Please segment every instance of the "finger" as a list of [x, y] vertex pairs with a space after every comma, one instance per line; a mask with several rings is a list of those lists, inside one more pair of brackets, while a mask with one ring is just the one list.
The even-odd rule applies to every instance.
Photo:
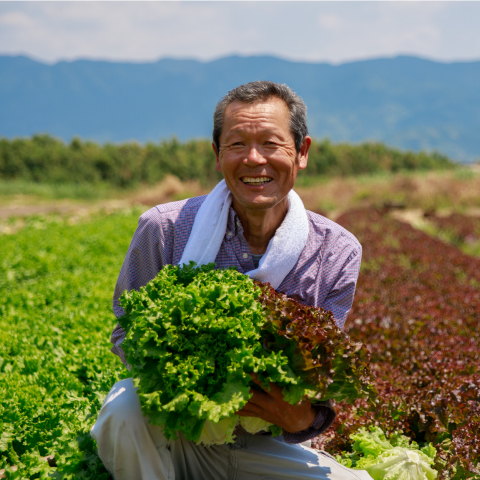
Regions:
[[260, 381], [257, 373], [253, 373], [253, 372], [248, 375], [250, 375], [253, 382], [260, 386], [262, 386], [262, 382]]
[[260, 418], [260, 416], [254, 412], [248, 411], [244, 411], [243, 409], [234, 413], [237, 414], [235, 415], [246, 417], [253, 417]]
[[256, 404], [249, 401], [245, 406], [237, 412], [241, 412], [243, 416], [260, 416], [262, 413], [263, 409], [259, 406]]
[[[276, 399], [284, 401], [283, 400], [283, 388], [278, 386], [275, 384], [271, 382], [269, 382], [269, 387], [265, 388], [259, 378], [257, 373], [251, 373], [249, 374], [251, 377], [253, 382], [260, 386], [262, 390]], [[252, 393], [252, 390], [249, 392]]]
[[[283, 402], [283, 388], [271, 382], [269, 382], [269, 387], [268, 394], [278, 400], [282, 400]], [[266, 391], [265, 388], [264, 391]]]
[[269, 395], [268, 393], [263, 391], [251, 390], [250, 393], [251, 393], [251, 397], [246, 405], [254, 405], [261, 408], [268, 408], [268, 406], [272, 401], [273, 400]]
[[264, 387], [264, 382], [261, 381], [256, 373], [250, 373], [253, 382], [260, 386], [264, 392], [269, 393], [272, 389], [273, 388], [278, 389], [281, 393], [281, 388], [276, 386], [274, 383], [270, 382], [268, 387]]

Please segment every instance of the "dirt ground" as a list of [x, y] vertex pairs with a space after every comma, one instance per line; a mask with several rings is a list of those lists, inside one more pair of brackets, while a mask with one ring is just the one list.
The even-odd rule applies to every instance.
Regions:
[[37, 215], [59, 214], [64, 215], [74, 214], [85, 211], [106, 209], [108, 210], [126, 208], [132, 204], [127, 201], [106, 201], [104, 202], [99, 202], [94, 204], [90, 203], [74, 203], [68, 204], [51, 202], [53, 203], [48, 203], [24, 205], [16, 205], [0, 206], [0, 219], [5, 219], [13, 217], [27, 217]]
[[[346, 211], [355, 208], [374, 206], [381, 208], [387, 204], [399, 206], [404, 212], [399, 212], [403, 220], [415, 224], [425, 211], [434, 211], [438, 214], [447, 214], [457, 210], [468, 215], [480, 216], [480, 171], [472, 169], [458, 172], [431, 172], [412, 175], [404, 175], [352, 178], [334, 178], [308, 186], [298, 186], [296, 190], [302, 198], [307, 209], [322, 213], [333, 220]], [[0, 223], [11, 222], [12, 218], [20, 219], [37, 215], [49, 215], [56, 214], [68, 216], [75, 215], [83, 216], [100, 211], [110, 212], [135, 206], [148, 208], [160, 204], [209, 193], [207, 189], [203, 188], [196, 182], [182, 182], [176, 177], [168, 176], [157, 185], [126, 193], [120, 193], [121, 198], [107, 199], [92, 201], [83, 201], [69, 199], [51, 200], [25, 195], [16, 195], [0, 200]]]
[[14, 217], [21, 218], [37, 215], [49, 215], [53, 214], [72, 215], [91, 213], [98, 211], [112, 211], [137, 206], [151, 207], [159, 204], [209, 193], [196, 182], [182, 182], [174, 176], [167, 176], [162, 182], [153, 187], [145, 188], [124, 195], [120, 198], [85, 202], [66, 199], [56, 200], [47, 200], [26, 195], [15, 195], [0, 202], [0, 220]]

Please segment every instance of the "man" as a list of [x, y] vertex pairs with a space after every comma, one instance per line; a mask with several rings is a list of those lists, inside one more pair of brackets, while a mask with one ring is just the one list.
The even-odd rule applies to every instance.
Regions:
[[[320, 306], [332, 312], [342, 328], [352, 303], [361, 259], [361, 247], [355, 237], [337, 224], [306, 210], [296, 194], [292, 191], [298, 171], [307, 167], [310, 142], [306, 122], [306, 107], [302, 100], [286, 86], [268, 82], [253, 82], [233, 89], [217, 105], [214, 116], [213, 144], [217, 170], [223, 173], [224, 181], [208, 196], [158, 206], [142, 215], [119, 276], [114, 296], [114, 311], [117, 316], [123, 314], [117, 300], [124, 290], [137, 289], [153, 278], [164, 265], [183, 263], [190, 259], [204, 258], [204, 250], [209, 252], [219, 268], [231, 266], [258, 279], [267, 279], [279, 290], [296, 297], [306, 304]], [[250, 435], [238, 428], [235, 444], [207, 447], [198, 446], [180, 436], [177, 440], [165, 440], [160, 426], [150, 425], [141, 413], [138, 399], [130, 379], [115, 385], [107, 398], [91, 434], [98, 442], [99, 456], [117, 480], [191, 479], [304, 478], [332, 479], [369, 478], [344, 468], [327, 455], [299, 445], [324, 431], [333, 421], [335, 413], [329, 404], [313, 405], [308, 400], [293, 406], [283, 400], [281, 388], [272, 384], [268, 391], [252, 391], [252, 397], [237, 415], [259, 417], [282, 428], [284, 437], [271, 437], [266, 434]], [[113, 350], [126, 364], [121, 345], [125, 332], [117, 325], [112, 335]]]

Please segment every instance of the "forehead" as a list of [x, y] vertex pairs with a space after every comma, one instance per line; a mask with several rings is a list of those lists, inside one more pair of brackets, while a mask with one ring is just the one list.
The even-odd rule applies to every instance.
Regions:
[[267, 129], [290, 130], [290, 113], [287, 104], [282, 100], [276, 97], [272, 97], [266, 100], [259, 101], [252, 103], [246, 103], [238, 101], [234, 101], [226, 107], [224, 117], [224, 127], [222, 133], [226, 133], [231, 130], [252, 129]]

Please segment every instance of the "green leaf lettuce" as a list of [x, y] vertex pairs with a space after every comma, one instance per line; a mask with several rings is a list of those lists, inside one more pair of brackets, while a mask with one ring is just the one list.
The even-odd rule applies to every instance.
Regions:
[[[166, 438], [174, 438], [180, 430], [188, 440], [208, 445], [233, 441], [233, 430], [239, 422], [249, 431], [258, 432], [269, 425], [256, 420], [244, 420], [234, 414], [248, 402], [251, 388], [258, 388], [251, 380], [250, 373], [257, 373], [264, 389], [272, 382], [283, 387], [284, 398], [293, 405], [306, 397], [316, 400], [331, 398], [351, 400], [372, 393], [368, 376], [367, 353], [365, 347], [352, 341], [337, 328], [331, 313], [305, 306], [232, 269], [215, 269], [214, 264], [198, 267], [193, 262], [182, 267], [167, 265], [144, 287], [137, 291], [124, 292], [120, 300], [125, 313], [118, 321], [127, 332], [123, 345], [144, 413], [153, 424], [163, 425]], [[271, 432], [279, 433], [279, 428], [271, 425]]]

